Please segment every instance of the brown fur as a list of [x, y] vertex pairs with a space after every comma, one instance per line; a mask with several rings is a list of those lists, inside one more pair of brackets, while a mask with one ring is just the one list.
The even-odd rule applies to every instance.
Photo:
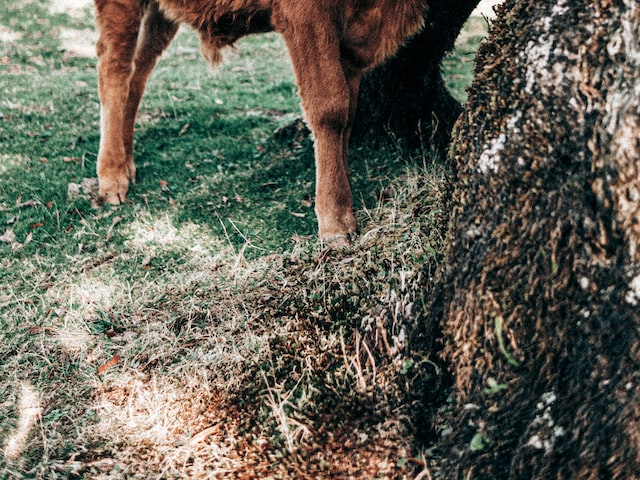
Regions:
[[421, 29], [427, 0], [95, 0], [97, 26], [100, 33], [97, 49], [99, 60], [99, 90], [101, 105], [101, 141], [97, 167], [101, 195], [109, 204], [125, 201], [130, 181], [136, 180], [133, 158], [133, 130], [135, 117], [147, 79], [159, 56], [173, 38], [180, 23], [188, 24], [200, 33], [203, 55], [214, 64], [220, 60], [220, 49], [231, 44], [244, 35], [275, 30], [282, 34], [290, 54], [307, 122], [314, 134], [317, 166], [316, 207], [321, 239], [331, 243], [346, 243], [356, 228], [348, 175], [347, 150], [362, 73], [395, 52], [405, 39]]

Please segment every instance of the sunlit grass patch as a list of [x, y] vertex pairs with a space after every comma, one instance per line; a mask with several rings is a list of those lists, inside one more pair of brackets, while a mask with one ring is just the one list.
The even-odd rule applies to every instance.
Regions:
[[22, 453], [27, 443], [27, 438], [31, 430], [39, 419], [42, 412], [41, 403], [37, 393], [30, 384], [24, 382], [19, 390], [18, 417], [18, 421], [15, 430], [9, 432], [8, 438], [4, 450], [4, 454], [6, 458], [13, 460], [19, 457]]

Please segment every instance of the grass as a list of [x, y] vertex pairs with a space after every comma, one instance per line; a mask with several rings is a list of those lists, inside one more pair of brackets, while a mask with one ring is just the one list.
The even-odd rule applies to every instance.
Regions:
[[455, 51], [444, 59], [443, 66], [443, 72], [445, 81], [448, 88], [454, 97], [461, 102], [466, 101], [466, 89], [471, 83], [473, 79], [473, 63], [476, 52], [482, 40], [486, 35], [487, 31], [488, 19], [476, 16], [472, 16], [468, 20], [462, 30], [456, 42]]
[[[353, 150], [353, 183], [362, 235], [350, 250], [338, 253], [322, 250], [315, 239], [313, 146], [308, 138], [276, 141], [272, 132], [300, 115], [292, 74], [281, 40], [273, 34], [244, 39], [213, 74], [200, 58], [196, 36], [182, 31], [152, 76], [136, 129], [136, 156], [140, 177], [126, 206], [95, 208], [80, 185], [95, 176], [99, 110], [94, 57], [87, 55], [93, 27], [90, 8], [79, 3], [30, 1], [3, 2], [0, 16], [0, 379], [0, 478], [346, 478], [356, 474], [374, 478], [411, 478], [429, 466], [419, 450], [424, 393], [438, 376], [420, 344], [423, 291], [436, 271], [446, 216], [442, 210], [442, 167], [426, 152], [404, 152], [394, 148]], [[446, 62], [459, 96], [471, 73], [467, 60], [478, 39], [474, 37]]]

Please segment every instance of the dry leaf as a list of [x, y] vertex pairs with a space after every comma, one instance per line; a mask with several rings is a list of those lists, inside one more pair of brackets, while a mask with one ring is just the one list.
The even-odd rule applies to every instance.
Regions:
[[37, 326], [33, 326], [29, 328], [28, 333], [30, 335], [37, 335], [41, 333], [41, 332], [46, 333], [54, 333], [54, 329], [49, 327]]
[[118, 364], [121, 358], [119, 353], [117, 353], [109, 360], [104, 364], [97, 368], [97, 374], [101, 374], [103, 373], [110, 368]]
[[11, 244], [15, 242], [16, 240], [16, 236], [12, 228], [8, 228], [2, 236], [0, 236], [0, 242], [11, 243]]
[[30, 200], [23, 202], [21, 202], [21, 198], [19, 198], [17, 204], [16, 202], [16, 207], [19, 208], [36, 206], [40, 203], [34, 200]]
[[214, 434], [219, 430], [218, 426], [214, 425], [204, 429], [193, 436], [189, 442], [190, 445], [194, 445], [201, 442], [210, 436]]
[[109, 242], [112, 240], [113, 236], [113, 231], [116, 225], [122, 221], [124, 217], [118, 216], [117, 216], [112, 219], [112, 223], [109, 229], [105, 238], [105, 241]]
[[180, 137], [184, 135], [190, 126], [189, 122], [188, 124], [187, 122], [181, 129], [178, 135]]

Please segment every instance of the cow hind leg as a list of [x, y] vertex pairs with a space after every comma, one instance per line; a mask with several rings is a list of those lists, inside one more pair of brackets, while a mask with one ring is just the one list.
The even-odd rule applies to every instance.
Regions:
[[135, 183], [136, 170], [133, 157], [134, 130], [136, 115], [145, 89], [146, 83], [161, 54], [166, 48], [174, 37], [180, 25], [169, 20], [159, 11], [157, 4], [153, 3], [145, 14], [138, 40], [134, 58], [134, 68], [129, 85], [129, 93], [124, 113], [123, 130], [123, 140], [125, 151], [125, 166], [128, 179]]
[[97, 45], [99, 94], [101, 106], [101, 137], [97, 168], [101, 197], [106, 203], [117, 204], [125, 201], [130, 181], [135, 180], [135, 168], [133, 162], [133, 132], [135, 116], [148, 76], [158, 57], [175, 33], [175, 25], [163, 18], [153, 1], [143, 9], [139, 0], [116, 2], [108, 0], [96, 0], [96, 23], [99, 33]]

